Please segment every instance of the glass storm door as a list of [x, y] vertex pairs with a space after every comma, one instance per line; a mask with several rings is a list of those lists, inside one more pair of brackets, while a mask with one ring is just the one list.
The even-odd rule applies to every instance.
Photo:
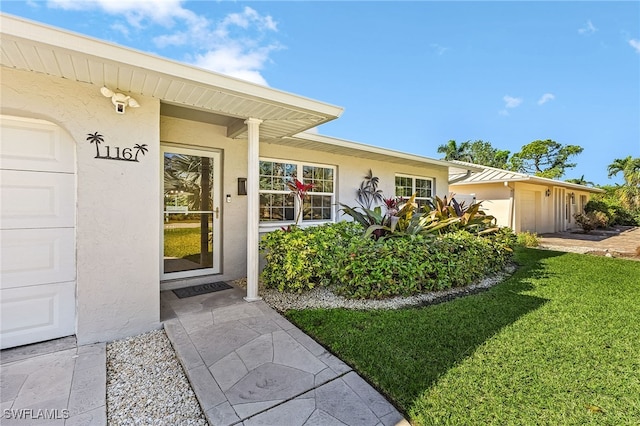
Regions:
[[216, 273], [220, 272], [220, 219], [220, 153], [165, 146], [162, 148], [163, 160], [163, 200], [162, 204], [163, 224], [162, 236], [163, 250], [162, 279], [182, 278]]

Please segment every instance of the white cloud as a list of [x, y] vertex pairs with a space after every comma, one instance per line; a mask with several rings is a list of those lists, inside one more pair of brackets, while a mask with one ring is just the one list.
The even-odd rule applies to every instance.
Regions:
[[253, 82], [259, 84], [268, 85], [260, 73], [264, 63], [268, 60], [268, 56], [271, 51], [276, 48], [269, 46], [257, 49], [247, 50], [240, 44], [221, 46], [215, 49], [210, 50], [203, 54], [196, 55], [194, 64], [200, 67], [238, 78]]
[[540, 105], [542, 105], [550, 101], [555, 99], [555, 95], [554, 95], [551, 93], [546, 93], [542, 95], [542, 97], [538, 100], [537, 104]]
[[68, 10], [86, 10], [99, 9], [109, 14], [124, 16], [128, 23], [135, 27], [140, 28], [150, 23], [158, 24], [166, 27], [170, 27], [174, 25], [176, 20], [193, 21], [197, 21], [201, 18], [191, 11], [182, 7], [183, 0], [163, 0], [161, 1], [149, 0], [48, 0], [48, 6]]
[[504, 95], [503, 99], [505, 103], [505, 108], [515, 108], [519, 106], [523, 101], [523, 99], [521, 98], [512, 97], [508, 95]]
[[443, 46], [442, 46], [436, 43], [434, 43], [430, 45], [432, 49], [437, 53], [435, 54], [441, 55], [445, 53], [450, 48]]
[[591, 20], [588, 20], [584, 27], [578, 29], [578, 33], [581, 34], [586, 35], [595, 33], [598, 29], [594, 26]]
[[634, 39], [630, 39], [629, 41], [629, 45], [638, 53], [640, 53], [640, 40]]
[[[154, 37], [153, 40], [157, 47], [181, 46], [185, 52], [185, 57], [194, 59], [193, 64], [207, 69], [260, 84], [267, 85], [260, 71], [269, 60], [271, 52], [282, 48], [278, 43], [268, 39], [269, 35], [277, 32], [277, 23], [270, 15], [263, 15], [249, 7], [244, 7], [241, 12], [231, 13], [214, 22], [183, 7], [183, 0], [48, 0], [48, 6], [68, 10], [99, 10], [111, 15], [123, 17], [128, 25], [138, 31], [157, 25], [170, 31]], [[128, 27], [122, 22], [116, 22], [110, 27], [124, 36], [130, 36]]]
[[509, 114], [507, 110], [505, 109], [498, 111], [498, 113], [499, 115], [504, 116], [508, 116]]

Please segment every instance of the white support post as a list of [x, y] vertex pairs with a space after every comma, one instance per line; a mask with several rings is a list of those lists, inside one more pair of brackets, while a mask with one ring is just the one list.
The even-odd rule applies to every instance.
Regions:
[[247, 185], [247, 293], [244, 299], [248, 302], [256, 301], [261, 299], [258, 294], [259, 262], [259, 150], [259, 127], [263, 120], [253, 118], [249, 118], [245, 122], [248, 128], [248, 162]]

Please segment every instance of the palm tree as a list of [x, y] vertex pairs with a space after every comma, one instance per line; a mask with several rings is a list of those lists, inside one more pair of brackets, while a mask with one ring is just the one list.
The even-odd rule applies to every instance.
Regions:
[[444, 160], [457, 160], [462, 161], [473, 162], [473, 159], [471, 155], [468, 151], [470, 145], [470, 141], [462, 142], [459, 146], [455, 140], [450, 140], [445, 144], [441, 145], [437, 148], [437, 152], [445, 154]]
[[625, 181], [625, 184], [638, 186], [640, 183], [640, 158], [632, 158], [632, 156], [628, 156], [623, 159], [616, 159], [607, 167], [609, 179], [621, 172], [623, 173], [623, 177]]
[[616, 192], [624, 206], [631, 209], [640, 209], [640, 158], [633, 158], [632, 156], [628, 156], [623, 159], [616, 159], [607, 167], [609, 179], [621, 172], [625, 181], [623, 185], [617, 187]]
[[95, 143], [96, 145], [96, 158], [100, 157], [99, 148], [99, 144], [105, 141], [102, 135], [97, 132], [96, 132], [92, 134], [90, 133], [86, 135], [89, 136], [85, 139], [91, 143]]
[[141, 144], [143, 145], [137, 144], [135, 144], [133, 148], [137, 150], [135, 155], [134, 159], [137, 163], [138, 159], [137, 158], [139, 153], [140, 153], [141, 151], [144, 156], [147, 151], [148, 153], [147, 144]]
[[586, 186], [593, 186], [595, 185], [594, 182], [588, 181], [587, 182], [585, 178], [583, 174], [580, 178], [568, 179], [564, 180], [567, 182], [581, 185]]

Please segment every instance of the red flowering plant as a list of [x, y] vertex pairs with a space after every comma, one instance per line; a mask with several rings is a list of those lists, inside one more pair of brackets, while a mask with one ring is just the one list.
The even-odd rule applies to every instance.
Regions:
[[[297, 226], [299, 222], [303, 210], [304, 200], [308, 192], [312, 190], [315, 185], [311, 183], [305, 184], [294, 178], [287, 183], [287, 186], [291, 193], [293, 195], [297, 198], [299, 207], [295, 222], [293, 226]], [[290, 225], [286, 228], [282, 228], [283, 230], [288, 231], [292, 230]]]

